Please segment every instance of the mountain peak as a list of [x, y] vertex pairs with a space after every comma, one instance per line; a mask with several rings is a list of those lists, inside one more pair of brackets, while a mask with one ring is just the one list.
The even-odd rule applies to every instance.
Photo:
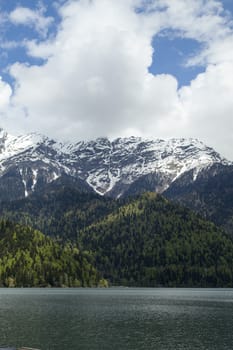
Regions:
[[193, 170], [193, 181], [202, 169], [207, 168], [217, 163], [225, 165], [231, 164], [211, 148], [195, 138], [174, 138], [165, 140], [161, 139], [149, 139], [138, 137], [117, 138], [111, 141], [104, 137], [89, 141], [82, 141], [75, 143], [64, 143], [53, 140], [37, 133], [32, 133], [25, 135], [13, 136], [1, 129], [0, 134], [0, 182], [3, 175], [7, 176], [9, 171], [13, 172], [24, 189], [24, 196], [28, 195], [40, 185], [50, 182], [64, 174], [79, 178], [84, 181], [98, 193], [102, 195], [109, 194], [117, 197], [122, 195], [135, 181], [144, 176], [151, 174], [156, 178], [154, 191], [162, 192], [169, 187], [172, 182], [188, 171]]

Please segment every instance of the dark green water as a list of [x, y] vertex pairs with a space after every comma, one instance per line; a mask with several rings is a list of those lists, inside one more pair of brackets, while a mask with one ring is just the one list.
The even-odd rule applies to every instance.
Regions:
[[215, 289], [132, 289], [127, 289], [0, 289], [0, 345], [37, 347], [43, 350], [75, 350], [80, 349], [97, 350], [113, 350], [117, 349], [126, 350], [148, 349], [169, 350], [214, 350], [233, 349], [233, 290]]

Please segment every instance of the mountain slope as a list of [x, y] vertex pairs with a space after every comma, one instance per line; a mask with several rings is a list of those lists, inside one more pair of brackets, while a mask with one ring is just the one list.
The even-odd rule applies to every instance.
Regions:
[[70, 239], [74, 241], [78, 234], [79, 230], [88, 225], [95, 222], [109, 213], [119, 205], [114, 201], [109, 198], [99, 196], [83, 181], [64, 174], [63, 176], [43, 187], [40, 191], [37, 191], [30, 196], [20, 200], [7, 202], [3, 202], [0, 208], [0, 216], [8, 220], [35, 228], [50, 236], [62, 238], [64, 240]]
[[233, 286], [233, 271], [232, 267], [233, 251], [233, 241], [213, 224], [204, 220], [185, 208], [172, 204], [159, 195], [152, 193], [146, 193], [136, 198], [129, 200], [127, 204], [123, 205], [100, 221], [91, 225], [80, 232], [79, 239], [80, 244], [95, 253], [97, 267], [112, 283], [120, 285], [157, 286], [217, 286]]
[[167, 198], [186, 206], [193, 210], [200, 213], [204, 217], [225, 229], [229, 234], [233, 236], [233, 166], [224, 166], [216, 165], [211, 167], [208, 171], [204, 170], [199, 173], [195, 182], [191, 183], [187, 178], [193, 174], [186, 173], [182, 176], [170, 186], [170, 187], [164, 194]]
[[51, 286], [96, 286], [100, 281], [100, 275], [93, 266], [93, 257], [87, 252], [83, 253], [74, 245], [67, 244], [63, 246], [52, 240], [36, 230], [6, 221], [0, 220], [0, 286], [13, 287]]

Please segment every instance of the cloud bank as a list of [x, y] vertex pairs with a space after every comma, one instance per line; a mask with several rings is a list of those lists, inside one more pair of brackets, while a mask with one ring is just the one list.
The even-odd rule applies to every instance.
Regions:
[[[215, 148], [229, 158], [233, 159], [232, 143], [233, 139], [233, 43], [232, 20], [224, 10], [220, 1], [214, 0], [117, 0], [71, 0], [57, 6], [61, 20], [54, 35], [48, 35], [48, 27], [52, 19], [42, 11], [38, 12], [19, 7], [9, 14], [9, 20], [15, 24], [34, 26], [44, 39], [23, 40], [29, 57], [44, 60], [42, 66], [16, 62], [9, 65], [8, 72], [14, 81], [13, 89], [7, 82], [0, 81], [0, 113], [3, 126], [14, 131], [38, 131], [53, 137], [71, 140], [89, 139], [104, 136], [114, 137], [134, 135], [163, 138], [170, 137], [197, 137]], [[152, 63], [153, 54], [159, 47], [152, 48], [153, 38], [165, 31], [180, 38], [193, 39], [200, 43], [202, 48], [196, 55], [187, 58], [186, 66], [204, 65], [205, 69], [204, 73], [199, 74], [189, 85], [178, 88], [178, 82], [174, 76], [167, 74], [154, 75], [148, 71]]]

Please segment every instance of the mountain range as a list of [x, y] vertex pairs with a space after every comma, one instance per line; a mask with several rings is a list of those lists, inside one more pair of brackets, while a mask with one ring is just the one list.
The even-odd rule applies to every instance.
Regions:
[[87, 191], [96, 193], [103, 196], [117, 199], [136, 195], [147, 191], [151, 191], [162, 194], [169, 199], [191, 208], [206, 218], [221, 226], [230, 233], [233, 232], [233, 202], [232, 198], [233, 184], [233, 163], [223, 157], [213, 149], [196, 139], [172, 139], [166, 140], [158, 139], [150, 140], [137, 137], [119, 138], [111, 141], [106, 138], [99, 138], [93, 141], [82, 141], [75, 143], [62, 143], [36, 133], [18, 136], [12, 136], [1, 128], [0, 133], [0, 202], [8, 202], [29, 197], [33, 193], [39, 193], [50, 183], [54, 182], [61, 185], [63, 180], [69, 176], [74, 185], [77, 184]]
[[[0, 129], [0, 186], [6, 189], [10, 197], [21, 198], [26, 197], [47, 183], [51, 182], [64, 174], [83, 180], [98, 194], [118, 198], [132, 191], [131, 186], [140, 179], [144, 179], [149, 175], [148, 180], [151, 184], [152, 189], [161, 194], [185, 174], [192, 174], [185, 180], [191, 183], [195, 182], [199, 173], [217, 164], [224, 166], [232, 164], [215, 151], [196, 139], [174, 139], [166, 140], [158, 139], [150, 140], [137, 137], [119, 138], [112, 141], [106, 138], [99, 138], [93, 141], [70, 143], [62, 143], [35, 133], [15, 137]], [[7, 194], [1, 191], [1, 200], [5, 199]]]
[[92, 286], [112, 284], [146, 286], [233, 286], [232, 262], [233, 258], [233, 242], [232, 238], [233, 226], [233, 164], [219, 155], [216, 151], [195, 139], [151, 140], [133, 137], [110, 140], [103, 138], [92, 141], [73, 143], [62, 143], [34, 133], [15, 137], [2, 130], [0, 134], [0, 244], [2, 252], [0, 256], [0, 286]]

